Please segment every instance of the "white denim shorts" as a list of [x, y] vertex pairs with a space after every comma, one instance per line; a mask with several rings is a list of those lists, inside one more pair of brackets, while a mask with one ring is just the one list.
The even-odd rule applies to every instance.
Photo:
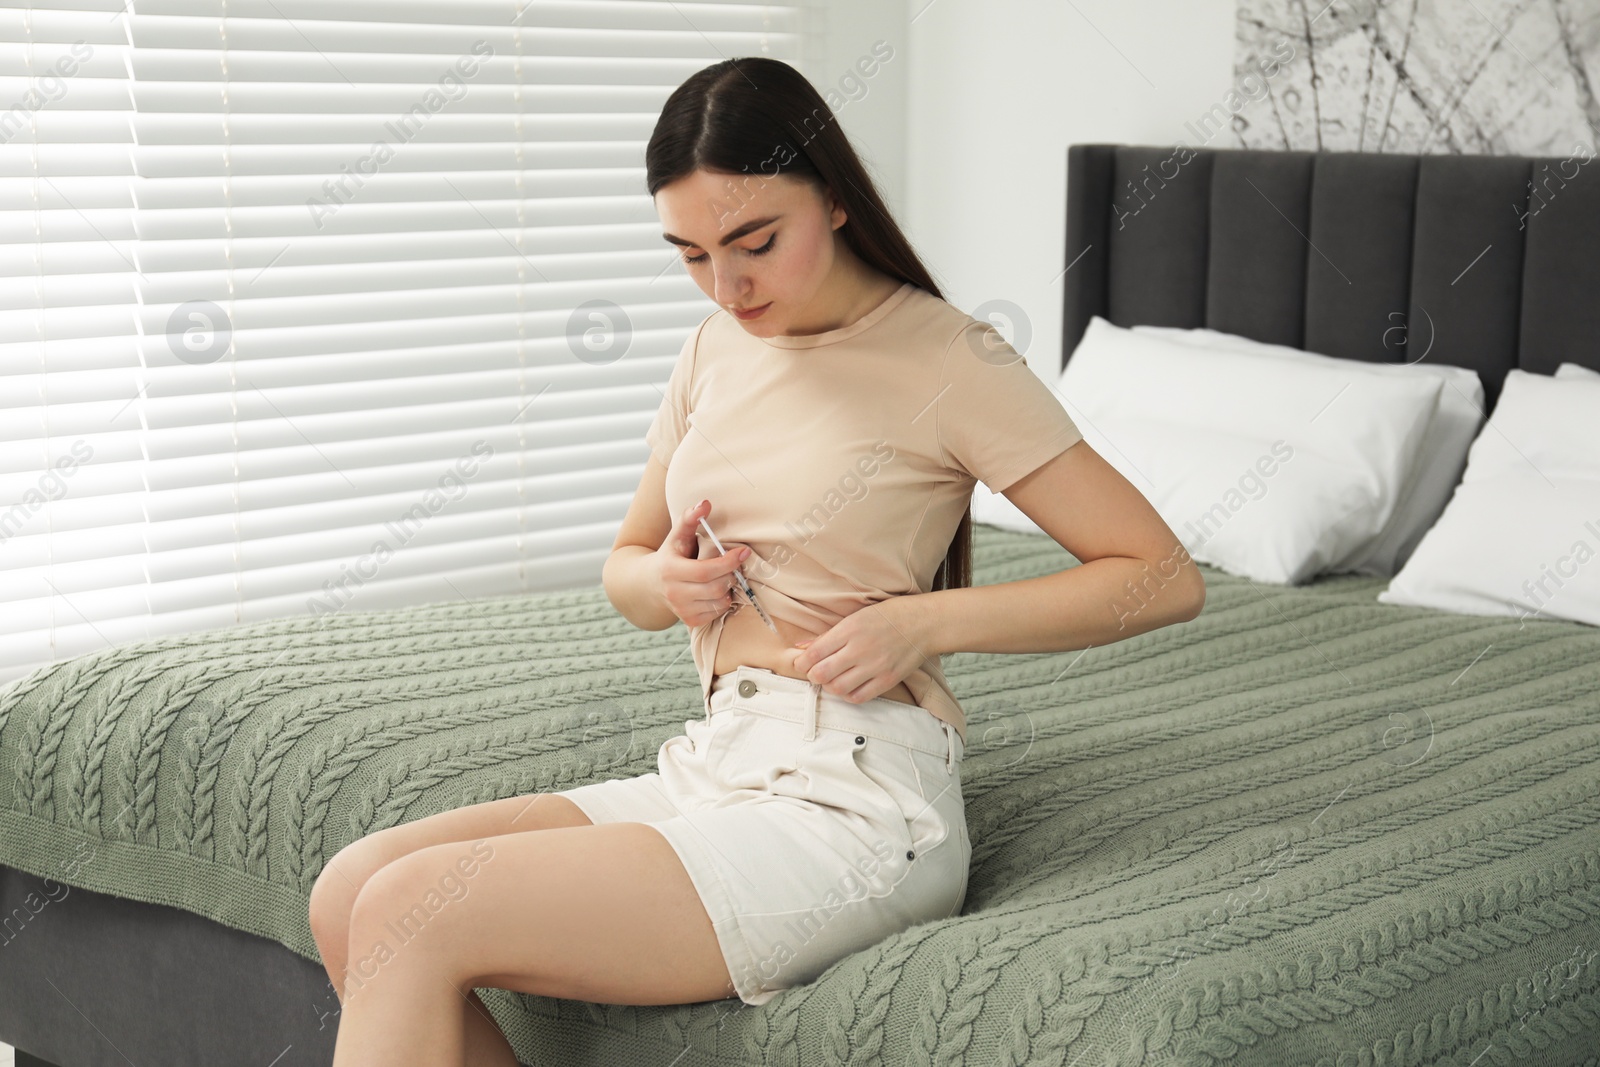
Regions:
[[811, 982], [835, 962], [911, 926], [954, 916], [964, 905], [971, 854], [959, 774], [964, 747], [958, 732], [921, 707], [881, 697], [857, 705], [824, 691], [820, 685], [746, 664], [714, 681], [705, 718], [686, 721], [685, 734], [668, 739], [658, 751], [658, 772], [589, 784], [561, 792], [597, 824], [628, 821], [652, 824], [675, 848], [708, 911], [738, 996], [748, 1005], [764, 1005], [780, 990]]

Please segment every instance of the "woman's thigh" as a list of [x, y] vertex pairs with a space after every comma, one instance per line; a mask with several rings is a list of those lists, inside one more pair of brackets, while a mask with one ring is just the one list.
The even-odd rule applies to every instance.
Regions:
[[384, 867], [367, 882], [351, 911], [350, 981], [378, 989], [390, 968], [422, 968], [464, 990], [477, 985], [600, 1003], [646, 1005], [690, 1003], [733, 996], [734, 989], [712, 920], [673, 845], [649, 823], [615, 822], [449, 843], [422, 848]]
[[474, 804], [446, 811], [384, 829], [352, 842], [352, 846], [367, 842], [382, 842], [384, 850], [398, 856], [428, 845], [544, 829], [588, 825], [591, 819], [576, 805], [558, 794], [542, 793], [511, 797]]
[[377, 831], [352, 842], [330, 857], [312, 889], [311, 912], [318, 924], [343, 921], [365, 881], [385, 865], [416, 850], [443, 843], [472, 840], [527, 831], [591, 825], [588, 816], [572, 802], [554, 793], [517, 796], [461, 807]]

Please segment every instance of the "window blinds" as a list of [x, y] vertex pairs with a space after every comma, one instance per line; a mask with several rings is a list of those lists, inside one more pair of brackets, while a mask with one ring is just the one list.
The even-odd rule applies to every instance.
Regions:
[[684, 336], [715, 307], [681, 270], [644, 190], [643, 149], [666, 96], [691, 73], [726, 56], [766, 54], [802, 66], [802, 6], [607, 0], [65, 0], [0, 11], [0, 459], [0, 683], [60, 658], [141, 638], [305, 612], [317, 615], [595, 582], [648, 454], [642, 439]]

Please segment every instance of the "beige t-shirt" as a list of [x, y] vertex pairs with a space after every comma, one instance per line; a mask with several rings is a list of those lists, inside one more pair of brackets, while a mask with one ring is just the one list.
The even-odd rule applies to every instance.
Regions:
[[[710, 524], [726, 549], [751, 548], [742, 570], [771, 618], [819, 636], [852, 612], [890, 597], [928, 592], [979, 479], [997, 493], [1083, 438], [1059, 400], [992, 327], [909, 282], [851, 325], [816, 335], [753, 337], [725, 310], [714, 311], [688, 336], [670, 377], [665, 397], [644, 440], [667, 469], [666, 502], [675, 520], [703, 498], [711, 502]], [[903, 681], [919, 705], [966, 737], [964, 713], [943, 676], [939, 656], [931, 655]], [[709, 708], [712, 669], [726, 614], [691, 630], [691, 648]], [[719, 554], [700, 530], [698, 558]], [[736, 589], [731, 610], [754, 611]]]

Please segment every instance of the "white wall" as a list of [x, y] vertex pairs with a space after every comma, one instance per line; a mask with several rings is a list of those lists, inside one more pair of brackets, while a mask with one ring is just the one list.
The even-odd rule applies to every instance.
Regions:
[[831, 88], [843, 102], [834, 113], [874, 179], [892, 214], [903, 227], [907, 225], [907, 142], [909, 131], [909, 96], [913, 66], [906, 0], [821, 0], [814, 12], [821, 35], [821, 46], [806, 58], [806, 75], [826, 97]]
[[[968, 312], [990, 298], [1019, 304], [1031, 321], [1032, 340], [1025, 354], [1033, 370], [1052, 382], [1060, 365], [1066, 146], [1077, 142], [1199, 144], [1184, 125], [1220, 101], [1233, 82], [1234, 0], [935, 0], [869, 0], [873, 9], [907, 5], [908, 56], [898, 74], [908, 76], [905, 209], [897, 216], [950, 302]], [[1234, 139], [1225, 133], [1210, 143], [1217, 148]]]
[[[824, 94], [839, 83], [881, 40], [893, 54], [887, 62], [877, 62], [835, 114], [880, 183], [885, 199], [950, 302], [970, 313], [986, 300], [1005, 299], [1020, 306], [1029, 319], [1031, 338], [1025, 353], [1036, 373], [1053, 381], [1059, 365], [1063, 281], [1066, 147], [1081, 142], [1169, 145], [1203, 143], [1189, 124], [1221, 102], [1234, 84], [1235, 0], [850, 0], [817, 0], [819, 43], [806, 57], [807, 75]], [[1233, 146], [1237, 139], [1225, 132], [1209, 141], [1212, 147]], [[996, 324], [1016, 344], [1015, 331], [1002, 320]]]

